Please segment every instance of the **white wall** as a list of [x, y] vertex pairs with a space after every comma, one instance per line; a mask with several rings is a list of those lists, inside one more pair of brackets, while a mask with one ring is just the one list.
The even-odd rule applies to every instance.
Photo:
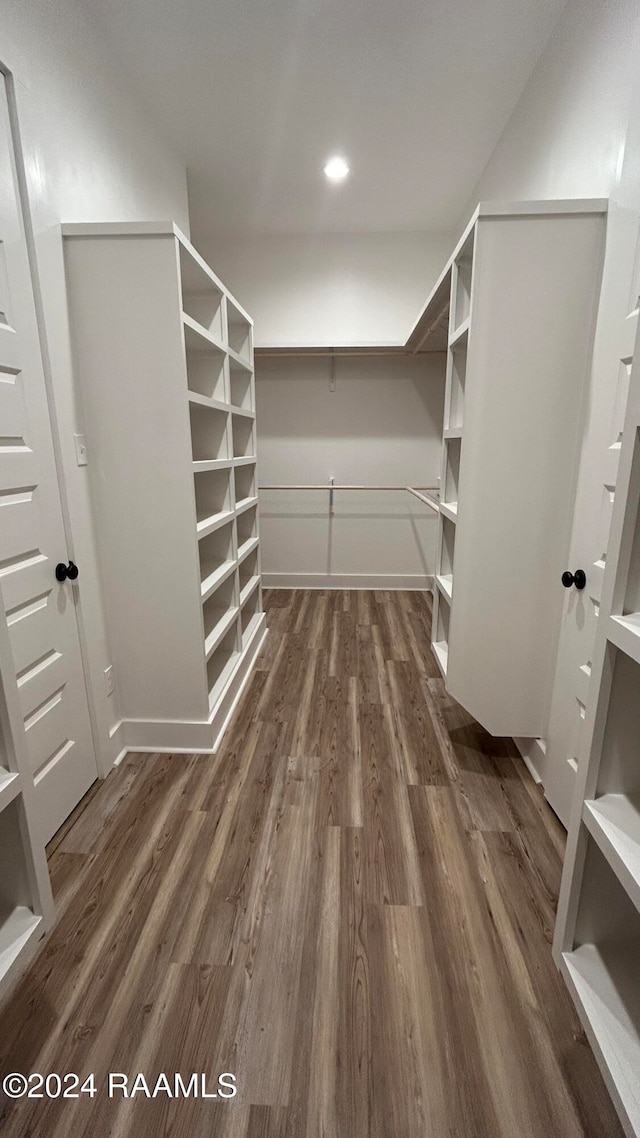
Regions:
[[218, 237], [196, 234], [193, 241], [254, 318], [256, 346], [326, 346], [403, 344], [452, 248], [453, 235], [418, 233], [380, 233], [347, 235]]
[[633, 78], [639, 64], [634, 57], [634, 29], [638, 14], [637, 0], [569, 0], [557, 27], [467, 204], [470, 209], [481, 200], [494, 200], [608, 196], [621, 174]]
[[[336, 391], [329, 391], [329, 358], [260, 358], [256, 370], [259, 484], [326, 483], [332, 475], [337, 482], [356, 484], [434, 486], [438, 481], [443, 408], [445, 356], [436, 354], [418, 357], [336, 358]], [[335, 516], [329, 517], [327, 492], [265, 492], [261, 494], [262, 567], [266, 585], [358, 587], [427, 587], [434, 570], [436, 515], [406, 492], [335, 492]]]
[[68, 551], [80, 568], [79, 621], [85, 656], [93, 726], [98, 750], [99, 769], [105, 774], [118, 749], [118, 737], [110, 734], [119, 717], [115, 700], [107, 697], [103, 671], [110, 661], [101, 595], [99, 566], [93, 534], [86, 468], [76, 467], [73, 445], [73, 432], [82, 430], [78, 393], [72, 390], [69, 345], [66, 333], [65, 290], [60, 248], [53, 228], [61, 221], [174, 219], [188, 231], [186, 175], [182, 161], [138, 104], [109, 51], [83, 11], [74, 0], [50, 0], [32, 4], [19, 0], [6, 0], [0, 12], [0, 61], [13, 75], [35, 239], [40, 314], [45, 328], [45, 368], [59, 431], [59, 458], [64, 474], [63, 497], [68, 533]]

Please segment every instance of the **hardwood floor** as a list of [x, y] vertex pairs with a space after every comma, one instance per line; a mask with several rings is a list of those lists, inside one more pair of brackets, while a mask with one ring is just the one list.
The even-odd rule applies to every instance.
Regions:
[[[431, 598], [421, 593], [267, 592], [270, 636], [217, 756], [130, 755], [86, 800], [54, 842], [49, 857], [60, 920], [1, 1016], [0, 1072], [95, 1072], [98, 1092], [94, 1099], [2, 1101], [0, 1127], [5, 1138], [162, 1138], [617, 1138], [622, 1131], [549, 950], [565, 836], [509, 741], [492, 739], [446, 695], [428, 646]], [[108, 1072], [144, 1073], [152, 1088], [158, 1074], [206, 1072], [210, 1092], [220, 1071], [235, 1073], [239, 1092], [233, 1100], [106, 1097]]]

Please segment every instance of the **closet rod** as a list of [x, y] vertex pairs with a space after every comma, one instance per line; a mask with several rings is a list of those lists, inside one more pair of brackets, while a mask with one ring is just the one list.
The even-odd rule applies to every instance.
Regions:
[[416, 488], [404, 485], [374, 485], [336, 484], [331, 482], [322, 484], [277, 484], [263, 485], [258, 488], [262, 491], [271, 490], [283, 491], [328, 490], [332, 492], [336, 490], [365, 491], [403, 491], [408, 492], [416, 497], [435, 512], [439, 513], [439, 507], [437, 501], [424, 495], [421, 491], [437, 493], [438, 487], [424, 487]]
[[[446, 351], [446, 347], [431, 349], [393, 347], [386, 349], [368, 348], [360, 349], [326, 349], [320, 348], [316, 350], [293, 349], [254, 349], [254, 356], [261, 359], [280, 358], [326, 358], [330, 357], [353, 358], [402, 357], [412, 357], [417, 354], [440, 354]], [[425, 342], [434, 329], [432, 327], [420, 343]]]

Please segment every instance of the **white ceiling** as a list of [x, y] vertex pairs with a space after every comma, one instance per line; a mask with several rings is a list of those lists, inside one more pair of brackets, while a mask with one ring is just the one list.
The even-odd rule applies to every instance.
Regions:
[[[111, 0], [84, 0], [125, 62], [147, 105], [175, 142], [187, 163], [194, 234], [227, 231], [309, 233], [449, 229], [458, 218], [563, 8], [563, 0]], [[352, 164], [352, 177], [338, 187], [327, 184], [321, 172], [326, 156], [342, 152]]]

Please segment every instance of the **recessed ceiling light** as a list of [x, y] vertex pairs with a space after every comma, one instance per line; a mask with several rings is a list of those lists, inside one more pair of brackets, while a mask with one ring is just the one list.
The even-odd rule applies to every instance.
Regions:
[[325, 176], [331, 181], [335, 182], [339, 182], [345, 179], [350, 172], [350, 167], [344, 158], [340, 156], [333, 156], [327, 160], [323, 168]]

